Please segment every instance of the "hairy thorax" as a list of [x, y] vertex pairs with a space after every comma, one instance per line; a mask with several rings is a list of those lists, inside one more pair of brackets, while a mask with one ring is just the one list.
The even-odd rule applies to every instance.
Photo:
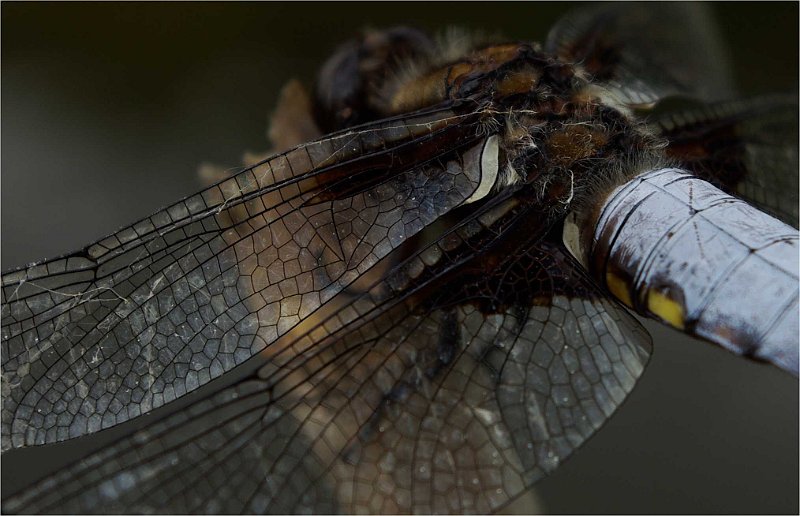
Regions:
[[416, 29], [396, 28], [385, 31], [368, 33], [343, 47], [331, 58], [321, 74], [316, 91], [316, 115], [324, 132], [341, 129], [369, 121], [451, 103], [457, 112], [479, 114], [479, 130], [497, 141], [497, 171], [484, 195], [515, 187], [518, 199], [544, 206], [555, 218], [573, 211], [580, 213], [595, 210], [598, 198], [643, 170], [664, 162], [659, 141], [645, 130], [644, 125], [601, 83], [591, 81], [581, 65], [566, 63], [542, 51], [540, 45], [533, 43], [510, 43], [486, 46], [455, 33], [437, 43]]

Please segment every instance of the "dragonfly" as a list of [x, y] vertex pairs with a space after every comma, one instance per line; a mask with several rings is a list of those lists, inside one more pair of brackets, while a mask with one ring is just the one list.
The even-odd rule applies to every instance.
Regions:
[[[396, 393], [392, 395], [394, 396], [398, 396], [402, 398], [403, 393], [401, 392], [400, 393]], [[358, 293], [358, 289], [350, 289], [353, 290]], [[348, 292], [349, 295], [353, 295], [353, 293], [352, 292]], [[351, 450], [350, 451], [352, 453], [356, 453]], [[443, 325], [440, 322], [439, 326]], [[394, 400], [396, 404], [396, 402], [399, 400]], [[397, 266], [395, 265], [391, 266], [393, 267]]]

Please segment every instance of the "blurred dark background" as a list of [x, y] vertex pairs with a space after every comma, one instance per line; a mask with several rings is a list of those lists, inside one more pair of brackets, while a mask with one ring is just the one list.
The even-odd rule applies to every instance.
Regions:
[[[361, 28], [408, 24], [435, 30], [454, 25], [519, 39], [543, 40], [548, 27], [575, 4], [423, 3], [400, 4], [141, 3], [2, 3], [2, 166], [1, 191], [2, 270], [78, 248], [201, 187], [196, 169], [202, 160], [235, 167], [243, 150], [264, 151], [266, 123], [280, 86], [295, 76], [308, 84], [332, 48]], [[798, 382], [775, 368], [746, 361], [651, 324], [656, 352], [638, 387], [613, 419], [562, 468], [536, 486], [542, 508], [551, 513], [798, 513]], [[711, 6], [728, 43], [740, 91], [746, 94], [798, 90], [798, 3], [753, 3], [715, 3]], [[92, 444], [88, 441], [3, 454], [2, 485], [5, 496]]]

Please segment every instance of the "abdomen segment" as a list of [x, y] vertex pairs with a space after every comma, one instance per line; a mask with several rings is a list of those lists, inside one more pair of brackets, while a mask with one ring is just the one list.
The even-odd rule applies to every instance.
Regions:
[[797, 230], [682, 170], [666, 168], [645, 173], [613, 191], [600, 209], [583, 224], [581, 243], [570, 246], [589, 269], [618, 299], [641, 314], [656, 318], [676, 328], [718, 344], [729, 350], [773, 363], [797, 375], [798, 371], [798, 236]]

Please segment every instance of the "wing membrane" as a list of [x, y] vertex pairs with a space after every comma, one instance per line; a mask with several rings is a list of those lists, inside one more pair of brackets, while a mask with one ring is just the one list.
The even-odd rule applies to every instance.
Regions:
[[746, 100], [691, 107], [653, 117], [652, 124], [660, 134], [668, 139], [667, 153], [684, 167], [726, 191], [741, 197], [793, 226], [798, 228], [798, 106], [796, 96], [770, 96]]
[[[563, 461], [610, 416], [633, 386], [649, 355], [649, 339], [635, 320], [594, 286], [560, 247], [530, 236], [530, 211], [499, 201], [410, 257], [358, 298], [270, 357], [267, 365], [258, 373], [48, 478], [5, 503], [5, 511], [143, 512], [148, 510], [235, 512], [488, 512], [502, 507]], [[514, 256], [474, 251], [502, 248], [506, 240], [518, 238], [527, 232], [532, 246]], [[495, 264], [497, 274], [485, 274], [486, 260]]]
[[[546, 49], [569, 62], [579, 62], [595, 79], [609, 84], [626, 103], [634, 105], [648, 105], [668, 96], [685, 95], [704, 100], [733, 98], [732, 83], [726, 55], [707, 6], [697, 3], [671, 2], [613, 2], [580, 7], [557, 23], [548, 35]], [[682, 27], [679, 36], [675, 31], [675, 27]]]
[[[347, 131], [277, 155], [74, 254], [3, 275], [3, 403], [2, 449], [54, 442], [89, 433], [123, 422], [179, 397], [218, 376], [270, 345], [410, 236], [469, 197], [479, 182], [480, 147], [468, 147], [479, 138], [468, 116], [460, 116], [446, 109], [390, 120]], [[347, 177], [352, 173], [369, 185], [353, 191]], [[408, 151], [415, 159], [402, 158]]]

